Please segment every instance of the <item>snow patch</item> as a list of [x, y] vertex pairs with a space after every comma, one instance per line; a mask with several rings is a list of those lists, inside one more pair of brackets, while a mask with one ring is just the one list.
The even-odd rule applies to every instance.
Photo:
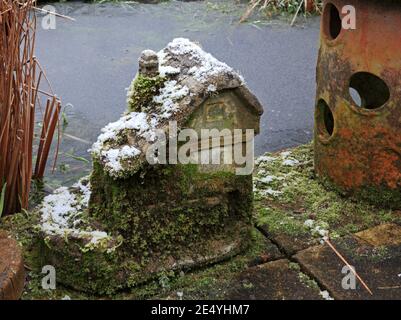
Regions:
[[217, 91], [217, 89], [215, 85], [211, 84], [210, 84], [207, 89], [208, 92], [213, 92]]
[[295, 159], [286, 159], [283, 161], [283, 165], [292, 167], [298, 165], [299, 163], [299, 161]]
[[320, 295], [324, 298], [322, 299], [329, 300], [334, 300], [330, 295], [328, 291], [326, 290], [322, 291], [320, 291]]
[[78, 228], [83, 225], [81, 219], [83, 210], [87, 208], [91, 192], [89, 182], [83, 183], [83, 179], [72, 186], [71, 191], [67, 187], [62, 187], [54, 191], [54, 193], [45, 197], [39, 211], [41, 214], [41, 221], [40, 228], [47, 236], [59, 236], [64, 237], [69, 235], [78, 238], [90, 240], [87, 246], [97, 244], [103, 240], [109, 239], [109, 235], [105, 232], [88, 228], [84, 229]]
[[100, 159], [111, 176], [118, 176], [118, 173], [123, 170], [123, 161], [129, 159], [136, 159], [141, 153], [140, 148], [130, 145], [120, 145], [118, 139], [127, 134], [126, 131], [129, 130], [135, 131], [136, 136], [138, 136], [150, 142], [154, 141], [156, 134], [154, 130], [158, 123], [157, 119], [143, 112], [132, 112], [122, 117], [117, 121], [109, 124], [102, 129], [102, 133], [89, 151], [94, 156]]
[[325, 223], [317, 224], [314, 220], [310, 219], [309, 219], [304, 222], [304, 226], [311, 230], [311, 232], [313, 236], [317, 236], [321, 238], [319, 242], [323, 244], [326, 240], [330, 239], [329, 238], [329, 232]]
[[159, 69], [159, 75], [162, 77], [166, 77], [166, 75], [173, 75], [178, 74], [182, 71], [181, 70], [180, 68], [176, 68], [171, 66], [161, 66], [160, 64]]
[[267, 156], [261, 156], [259, 157], [255, 160], [255, 164], [258, 165], [262, 163], [268, 163], [273, 161], [277, 159], [275, 157]]
[[227, 74], [236, 74], [243, 83], [243, 79], [241, 76], [225, 63], [218, 60], [209, 53], [203, 51], [201, 47], [185, 38], [176, 38], [166, 46], [167, 47], [158, 53], [159, 62], [162, 67], [166, 67], [168, 52], [170, 52], [174, 55], [185, 56], [190, 60], [197, 63], [186, 72], [196, 80], [202, 83], [207, 82], [210, 78], [210, 77]]
[[189, 94], [189, 90], [187, 86], [178, 85], [176, 80], [165, 81], [164, 87], [160, 89], [159, 95], [153, 97], [153, 101], [157, 104], [161, 105], [159, 112], [159, 117], [166, 119], [170, 118], [174, 112], [178, 110], [178, 105], [176, 101], [188, 95]]
[[281, 152], [280, 155], [281, 157], [285, 158], [289, 156], [290, 154], [291, 156], [291, 151], [283, 151], [285, 152]]

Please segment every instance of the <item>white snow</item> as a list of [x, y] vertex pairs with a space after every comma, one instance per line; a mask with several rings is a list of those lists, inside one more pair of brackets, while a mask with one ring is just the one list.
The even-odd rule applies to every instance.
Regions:
[[182, 71], [181, 70], [180, 68], [176, 68], [171, 66], [164, 66], [160, 65], [159, 68], [159, 74], [161, 77], [165, 77], [167, 75], [173, 75], [178, 74]]
[[315, 222], [313, 221], [315, 220], [309, 219], [304, 222], [304, 226], [309, 227], [307, 228], [312, 228]]
[[[119, 177], [121, 172], [128, 167], [123, 160], [136, 160], [141, 154], [142, 146], [139, 142], [143, 140], [150, 143], [155, 141], [157, 127], [174, 116], [180, 107], [180, 99], [193, 95], [188, 86], [192, 87], [193, 80], [201, 82], [208, 92], [214, 92], [218, 89], [214, 83], [204, 84], [209, 81], [215, 76], [235, 75], [242, 80], [241, 76], [230, 67], [204, 51], [196, 44], [185, 38], [176, 38], [163, 49], [157, 53], [159, 61], [159, 73], [165, 80], [157, 95], [154, 96], [147, 112], [132, 112], [124, 116], [119, 120], [109, 124], [103, 129], [101, 134], [93, 145], [90, 151], [92, 155], [99, 159], [109, 174], [113, 177]], [[135, 90], [135, 78], [127, 90], [127, 102], [130, 106]], [[126, 140], [127, 130], [131, 130], [133, 139]], [[189, 59], [191, 64], [185, 68], [185, 62]], [[182, 59], [183, 65], [173, 65]], [[191, 81], [187, 85], [183, 84], [189, 77]]]
[[[196, 44], [185, 38], [176, 38], [165, 47], [167, 48], [158, 53], [160, 64], [165, 67], [166, 61], [166, 57], [169, 51], [173, 54], [182, 56], [184, 55], [188, 56], [190, 60], [193, 60], [197, 64], [188, 70], [188, 74], [193, 76], [198, 81], [203, 83], [207, 81], [209, 77], [224, 74], [238, 74], [233, 69], [226, 64], [218, 60], [209, 53], [204, 51]], [[242, 77], [238, 75], [241, 81]]]
[[102, 129], [102, 133], [89, 151], [101, 160], [110, 175], [117, 175], [123, 168], [122, 161], [128, 159], [133, 159], [139, 156], [141, 153], [140, 149], [134, 146], [128, 145], [120, 145], [118, 142], [119, 137], [123, 135], [126, 130], [131, 130], [135, 131], [136, 135], [142, 137], [147, 141], [153, 141], [155, 137], [154, 129], [158, 123], [157, 119], [143, 112], [132, 112], [122, 117], [117, 121], [109, 124]]
[[159, 116], [166, 119], [170, 118], [174, 112], [178, 110], [178, 105], [176, 101], [188, 95], [189, 94], [189, 90], [187, 86], [178, 85], [176, 80], [165, 81], [164, 87], [160, 89], [160, 92], [158, 96], [153, 96], [153, 100], [156, 104], [160, 104], [162, 106], [159, 110]]
[[40, 208], [41, 220], [40, 229], [46, 234], [51, 236], [54, 235], [62, 236], [71, 235], [78, 238], [89, 239], [91, 244], [95, 244], [104, 239], [108, 239], [109, 237], [106, 232], [87, 229], [83, 230], [79, 228], [81, 222], [81, 216], [83, 211], [88, 205], [91, 192], [89, 182], [85, 186], [80, 179], [80, 181], [72, 186], [72, 189], [76, 189], [76, 192], [71, 192], [67, 187], [62, 187], [54, 191], [54, 193], [45, 197]]
[[275, 180], [277, 177], [269, 175], [256, 179], [258, 180], [256, 181], [262, 182], [260, 183], [265, 183], [267, 184]]
[[324, 298], [322, 299], [329, 300], [334, 300], [330, 295], [328, 291], [326, 290], [322, 291], [320, 291], [320, 295]]
[[273, 190], [272, 188], [267, 188], [269, 189], [259, 190], [257, 191], [262, 195], [267, 196], [265, 195], [277, 196], [281, 194], [282, 194], [282, 192], [277, 190]]
[[255, 164], [258, 165], [261, 163], [266, 163], [271, 162], [277, 159], [275, 157], [267, 156], [261, 156], [259, 157], [255, 160]]
[[103, 150], [100, 152], [101, 156], [104, 160], [104, 165], [111, 175], [117, 174], [123, 169], [122, 165], [122, 161], [130, 158], [134, 158], [142, 152], [136, 148], [132, 146], [125, 145], [121, 148], [114, 148], [107, 150]]
[[210, 84], [207, 89], [208, 92], [213, 92], [217, 91], [217, 89], [215, 85], [211, 84]]
[[299, 164], [299, 161], [295, 159], [286, 159], [283, 161], [283, 165], [288, 166], [295, 166]]
[[280, 153], [281, 157], [285, 158], [289, 156], [290, 154], [291, 156], [291, 152], [289, 151], [285, 151]]
[[[326, 228], [326, 227], [322, 225], [318, 225], [314, 220], [310, 219], [309, 219], [304, 222], [304, 226], [311, 230], [312, 235], [316, 235], [320, 237], [320, 243], [324, 243], [324, 240], [327, 240], [329, 237], [329, 232]], [[326, 223], [322, 223], [320, 224], [324, 224]]]
[[140, 134], [144, 133], [150, 128], [149, 124], [147, 120], [147, 114], [143, 112], [132, 112], [120, 118], [118, 121], [110, 123], [105, 127], [101, 131], [102, 133], [98, 138], [94, 145], [92, 147], [90, 151], [93, 153], [98, 153], [102, 150], [105, 143], [111, 140], [116, 140], [119, 134], [125, 130], [136, 130]]

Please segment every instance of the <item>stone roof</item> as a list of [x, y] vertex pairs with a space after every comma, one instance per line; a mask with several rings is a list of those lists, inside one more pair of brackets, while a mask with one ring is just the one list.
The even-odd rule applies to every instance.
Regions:
[[[243, 78], [235, 70], [204, 51], [196, 44], [187, 39], [176, 38], [163, 49], [157, 53], [157, 60], [152, 55], [152, 51], [145, 49], [140, 59], [140, 70], [149, 70], [151, 78], [141, 76], [141, 72], [136, 76], [128, 90], [127, 98], [128, 106], [130, 111], [119, 120], [106, 126], [91, 150], [93, 157], [103, 164], [109, 175], [115, 178], [125, 177], [136, 172], [146, 160], [145, 155], [147, 148], [156, 140], [156, 129], [166, 130], [169, 121], [173, 120], [177, 121], [178, 129], [185, 125], [191, 114], [210, 96], [223, 90], [234, 89], [254, 112], [260, 116], [263, 112], [263, 108], [257, 99], [247, 88]], [[159, 75], [155, 77], [152, 68], [156, 60], [159, 64], [158, 69]], [[144, 98], [143, 103], [138, 103], [138, 99]], [[153, 87], [145, 88], [150, 83]]]

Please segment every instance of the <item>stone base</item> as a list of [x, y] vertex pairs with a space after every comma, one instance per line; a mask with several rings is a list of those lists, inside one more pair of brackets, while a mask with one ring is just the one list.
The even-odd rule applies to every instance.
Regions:
[[23, 260], [21, 251], [16, 241], [10, 237], [6, 232], [0, 230], [0, 300], [17, 300], [21, 297], [25, 282], [25, 273]]
[[57, 282], [77, 290], [100, 294], [111, 294], [117, 290], [138, 285], [172, 271], [192, 269], [222, 261], [236, 255], [246, 248], [249, 241], [248, 227], [238, 224], [226, 233], [231, 235], [226, 238], [217, 237], [213, 239], [209, 239], [197, 244], [201, 248], [207, 248], [207, 252], [201, 249], [199, 250], [193, 245], [187, 248], [177, 247], [176, 252], [164, 253], [151, 253], [151, 257], [131, 256], [117, 243], [117, 239], [112, 240], [108, 245], [93, 248], [86, 251], [82, 240], [70, 238], [66, 239], [59, 236], [46, 237], [46, 241], [43, 241], [43, 252], [46, 263], [55, 266], [57, 274]]

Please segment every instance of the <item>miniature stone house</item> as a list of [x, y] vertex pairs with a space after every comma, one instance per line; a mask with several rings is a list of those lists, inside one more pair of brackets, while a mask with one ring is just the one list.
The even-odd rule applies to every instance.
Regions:
[[[128, 91], [128, 111], [121, 119], [106, 126], [91, 150], [95, 167], [89, 179], [84, 179], [69, 189], [63, 188], [45, 199], [41, 209], [42, 217], [41, 231], [46, 243], [47, 260], [57, 268], [59, 281], [78, 289], [101, 293], [114, 291], [118, 288], [139, 284], [166, 271], [190, 268], [222, 260], [238, 253], [247, 246], [252, 225], [252, 207], [253, 195], [251, 174], [236, 174], [237, 164], [181, 162], [164, 163], [158, 153], [150, 152], [154, 161], [149, 163], [149, 150], [160, 141], [160, 133], [172, 134], [171, 122], [175, 123], [177, 133], [189, 128], [198, 133], [203, 129], [234, 130], [246, 139], [245, 131], [251, 129], [259, 133], [259, 122], [263, 109], [254, 95], [248, 90], [242, 78], [231, 68], [204, 51], [197, 45], [186, 39], [176, 39], [157, 54], [149, 50], [144, 51], [139, 60], [139, 71]], [[217, 150], [219, 159], [235, 144], [240, 144], [243, 152], [247, 147], [246, 140], [229, 140], [219, 139], [220, 147], [209, 145], [212, 152]], [[206, 152], [201, 139], [197, 139], [195, 151]], [[167, 159], [171, 154], [171, 140], [160, 143], [168, 150]], [[67, 209], [58, 207], [61, 202], [67, 203]], [[62, 240], [68, 237], [68, 246]]]
[[[315, 167], [318, 175], [332, 186], [344, 193], [369, 200], [374, 204], [401, 208], [401, 88], [399, 80], [401, 75], [401, 62], [400, 58], [401, 46], [401, 5], [399, 1], [385, 0], [381, 1], [357, 0], [333, 0], [324, 2], [324, 9], [321, 25], [321, 43], [317, 68], [317, 88], [315, 118]], [[342, 28], [343, 8], [350, 5], [355, 9], [356, 19], [355, 29]]]

